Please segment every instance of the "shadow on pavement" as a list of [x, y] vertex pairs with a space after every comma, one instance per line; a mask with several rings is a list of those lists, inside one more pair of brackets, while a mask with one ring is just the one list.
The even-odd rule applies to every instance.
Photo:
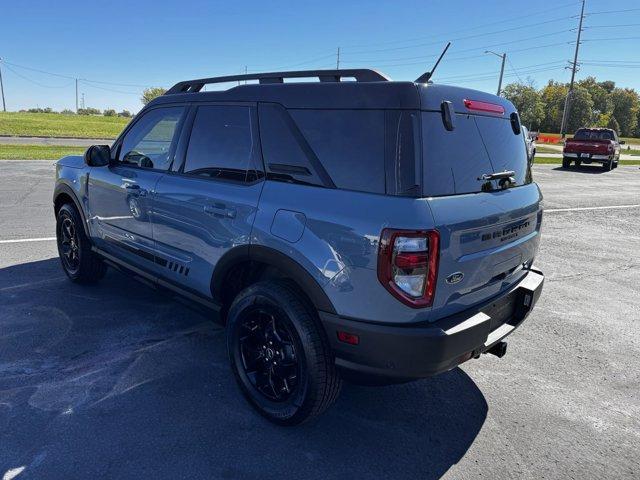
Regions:
[[463, 370], [457, 369], [429, 380], [405, 385], [377, 388], [346, 385], [336, 405], [314, 423], [293, 428], [274, 427], [251, 410], [240, 394], [228, 369], [223, 330], [208, 318], [112, 270], [98, 286], [86, 287], [71, 284], [62, 273], [57, 258], [0, 269], [0, 476], [20, 471], [18, 479], [33, 478], [262, 478], [439, 478], [464, 455], [481, 429], [487, 414], [487, 405], [481, 392]]
[[569, 171], [578, 173], [595, 174], [604, 174], [610, 172], [603, 170], [600, 164], [591, 164], [589, 165], [585, 165], [577, 166], [573, 165], [568, 168], [565, 168], [561, 166], [555, 168], [552, 170], [561, 171]]

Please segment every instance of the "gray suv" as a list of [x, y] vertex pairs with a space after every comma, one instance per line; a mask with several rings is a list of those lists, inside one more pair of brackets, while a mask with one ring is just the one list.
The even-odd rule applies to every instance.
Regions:
[[[225, 324], [230, 365], [244, 396], [262, 415], [279, 424], [296, 424], [320, 414], [336, 400], [343, 379], [366, 384], [391, 384], [423, 378], [449, 370], [483, 353], [505, 354], [505, 338], [524, 321], [539, 297], [545, 277], [532, 267], [539, 243], [542, 217], [541, 194], [532, 177], [518, 114], [509, 101], [483, 92], [421, 82], [394, 82], [376, 71], [363, 69], [272, 73], [182, 81], [142, 109], [112, 145], [92, 145], [83, 157], [65, 157], [57, 162], [54, 202], [59, 253], [64, 271], [73, 282], [98, 282], [109, 265], [221, 313], [215, 317]], [[235, 82], [226, 90], [202, 91], [203, 85]], [[307, 76], [320, 81], [294, 81]]]

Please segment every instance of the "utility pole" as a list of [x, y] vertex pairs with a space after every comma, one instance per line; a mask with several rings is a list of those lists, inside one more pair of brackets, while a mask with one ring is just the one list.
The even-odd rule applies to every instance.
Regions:
[[336, 69], [339, 70], [340, 66], [340, 47], [338, 47], [337, 50], [337, 56], [336, 65]]
[[583, 20], [584, 16], [585, 0], [582, 0], [582, 4], [575, 49], [574, 58], [572, 65], [572, 71], [570, 83], [565, 102], [560, 132], [562, 138], [565, 139], [565, 129], [567, 125], [570, 113], [571, 105], [571, 98], [573, 91], [576, 70], [578, 63], [578, 57], [582, 27]]
[[76, 77], [75, 82], [75, 107], [76, 115], [78, 112], [78, 80]]
[[2, 75], [1, 66], [2, 58], [0, 58], [0, 91], [2, 99], [3, 111], [6, 112], [6, 108], [4, 92], [3, 86]]
[[85, 107], [85, 95], [86, 94], [82, 93], [81, 100], [81, 104], [83, 111]]
[[486, 49], [485, 53], [490, 53], [499, 57], [502, 59], [501, 63], [501, 67], [498, 86], [497, 95], [500, 97], [503, 78], [505, 64], [506, 58], [506, 53], [499, 54], [495, 52]]

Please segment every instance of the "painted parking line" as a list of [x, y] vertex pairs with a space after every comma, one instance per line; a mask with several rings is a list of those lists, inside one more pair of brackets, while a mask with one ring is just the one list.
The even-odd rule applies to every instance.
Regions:
[[580, 211], [599, 210], [620, 209], [635, 208], [640, 207], [640, 204], [633, 204], [629, 205], [623, 205], [607, 206], [585, 207], [566, 208], [554, 209], [545, 209], [544, 212], [547, 213], [563, 212]]
[[0, 240], [0, 244], [17, 243], [39, 242], [48, 241], [55, 241], [57, 237], [40, 237], [38, 238], [14, 239]]

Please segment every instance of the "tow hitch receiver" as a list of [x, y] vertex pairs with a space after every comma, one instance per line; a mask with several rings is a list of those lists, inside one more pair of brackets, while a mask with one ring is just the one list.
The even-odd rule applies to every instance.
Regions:
[[489, 349], [484, 352], [485, 353], [495, 355], [496, 357], [501, 358], [506, 354], [507, 348], [507, 342], [505, 341], [500, 341], [493, 346]]

